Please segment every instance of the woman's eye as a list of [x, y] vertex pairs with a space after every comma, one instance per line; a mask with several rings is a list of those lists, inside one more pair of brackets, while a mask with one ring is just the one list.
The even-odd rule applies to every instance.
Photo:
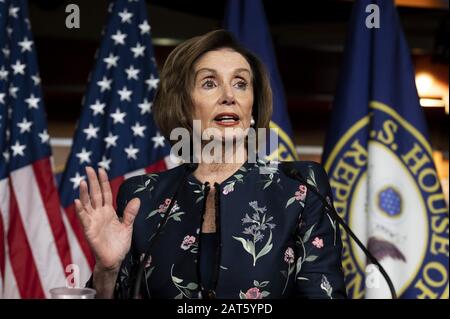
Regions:
[[211, 80], [207, 80], [203, 82], [202, 85], [203, 88], [210, 89], [215, 87], [215, 82]]
[[243, 81], [240, 81], [236, 83], [235, 86], [240, 89], [246, 89], [248, 85], [247, 86], [247, 82]]

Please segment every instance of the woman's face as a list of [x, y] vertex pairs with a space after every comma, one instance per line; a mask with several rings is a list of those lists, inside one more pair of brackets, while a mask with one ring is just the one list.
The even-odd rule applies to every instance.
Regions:
[[[200, 120], [202, 131], [209, 128], [217, 128], [223, 138], [225, 135], [225, 128], [240, 128], [245, 132], [250, 126], [254, 97], [253, 92], [252, 79], [253, 75], [249, 64], [245, 58], [239, 53], [229, 48], [224, 48], [205, 53], [198, 61], [195, 66], [195, 80], [192, 95], [191, 94], [194, 107], [194, 120]], [[239, 137], [243, 134], [233, 134], [233, 139]], [[232, 136], [226, 135], [227, 140]]]

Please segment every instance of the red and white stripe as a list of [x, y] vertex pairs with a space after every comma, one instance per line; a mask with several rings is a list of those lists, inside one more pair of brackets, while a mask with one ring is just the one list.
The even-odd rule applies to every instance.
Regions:
[[53, 176], [49, 159], [46, 158], [12, 172], [9, 177], [0, 181], [0, 190], [1, 242], [0, 246], [1, 294], [2, 298], [45, 298], [50, 296], [49, 291], [52, 288], [66, 285], [65, 266], [72, 263], [68, 238], [60, 209], [60, 205], [57, 191]]
[[[95, 261], [84, 234], [73, 205], [61, 209], [49, 159], [43, 159], [23, 168], [13, 171], [9, 177], [0, 181], [0, 298], [49, 298], [49, 289], [66, 285], [66, 275], [70, 274], [66, 268], [69, 264], [72, 271], [76, 267], [79, 276], [77, 283], [83, 286], [90, 277]], [[175, 166], [167, 157], [143, 169], [135, 171], [114, 179], [110, 181], [115, 199], [120, 185], [125, 179], [135, 175], [162, 171]]]

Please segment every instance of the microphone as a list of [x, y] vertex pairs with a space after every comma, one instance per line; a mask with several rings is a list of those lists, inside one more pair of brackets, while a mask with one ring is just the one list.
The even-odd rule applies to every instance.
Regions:
[[326, 199], [314, 186], [310, 185], [307, 181], [301, 174], [294, 166], [292, 162], [282, 162], [280, 165], [282, 170], [285, 174], [293, 179], [297, 180], [306, 186], [307, 189], [316, 195], [326, 208], [327, 210], [331, 212], [333, 216], [338, 222], [345, 230], [356, 243], [364, 253], [371, 262], [376, 265], [387, 283], [389, 287], [392, 299], [397, 299], [396, 291], [392, 282], [390, 278], [383, 267], [378, 261], [353, 232], [351, 229], [339, 215], [336, 211], [334, 207], [328, 203]]
[[198, 164], [192, 163], [185, 164], [185, 171], [183, 174], [181, 181], [178, 186], [178, 187], [172, 197], [163, 219], [159, 224], [157, 229], [154, 235], [150, 240], [149, 245], [139, 265], [133, 289], [133, 299], [138, 299], [139, 294], [143, 276], [144, 274], [145, 265], [149, 259], [151, 250], [155, 243], [157, 238], [161, 232], [167, 221], [169, 216], [169, 214], [173, 207], [176, 198], [183, 184], [185, 178], [192, 172], [197, 168]]

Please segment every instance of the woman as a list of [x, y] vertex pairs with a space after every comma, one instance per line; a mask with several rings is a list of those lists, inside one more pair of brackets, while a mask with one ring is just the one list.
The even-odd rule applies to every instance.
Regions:
[[[100, 169], [97, 176], [92, 168], [86, 168], [90, 191], [85, 181], [80, 183], [80, 199], [75, 202], [87, 238], [96, 257], [96, 264], [90, 284], [97, 290], [97, 296], [104, 298], [132, 298], [135, 286], [140, 298], [241, 298], [248, 299], [271, 298], [342, 298], [346, 297], [341, 264], [341, 242], [338, 228], [317, 196], [304, 185], [283, 173], [278, 167], [260, 160], [252, 162], [246, 151], [240, 161], [232, 161], [225, 151], [221, 163], [184, 164], [162, 173], [137, 176], [126, 180], [121, 186], [117, 199], [117, 213], [113, 208], [111, 191], [105, 171]], [[156, 123], [168, 139], [173, 128], [186, 128], [194, 135], [192, 120], [201, 120], [201, 133], [213, 128], [221, 134], [221, 141], [230, 140], [236, 141], [231, 157], [248, 147], [247, 143], [236, 143], [245, 139], [249, 128], [266, 128], [270, 120], [272, 108], [272, 96], [266, 71], [257, 58], [239, 45], [227, 31], [218, 30], [182, 43], [169, 55], [161, 73], [161, 80], [153, 108]], [[324, 196], [331, 197], [327, 177], [320, 165], [310, 162], [295, 162], [295, 166]], [[136, 274], [141, 262], [144, 270], [143, 281], [136, 281]], [[239, 128], [243, 130], [231, 136], [226, 134], [227, 128]]]

